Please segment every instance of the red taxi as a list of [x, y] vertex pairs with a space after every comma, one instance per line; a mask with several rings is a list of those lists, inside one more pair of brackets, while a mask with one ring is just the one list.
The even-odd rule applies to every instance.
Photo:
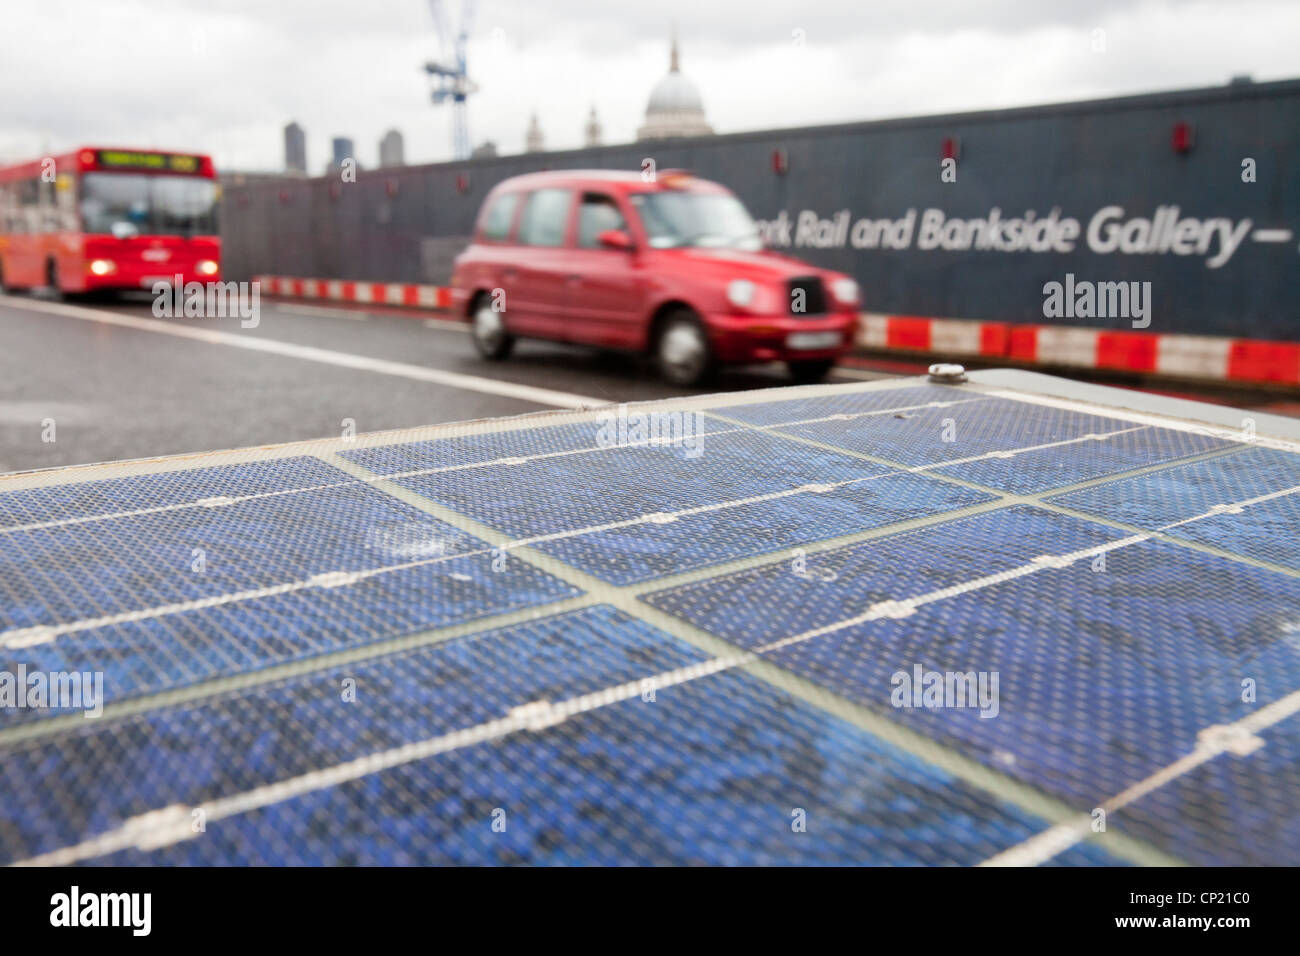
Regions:
[[819, 381], [852, 345], [860, 293], [855, 280], [764, 249], [753, 220], [736, 197], [723, 186], [677, 171], [662, 171], [649, 182], [639, 172], [552, 171], [514, 177], [494, 187], [482, 206], [471, 245], [456, 259], [452, 278], [453, 302], [470, 323], [473, 341], [482, 356], [494, 360], [508, 356], [517, 337], [531, 337], [653, 354], [665, 379], [680, 386], [700, 383], [718, 364], [784, 361], [797, 382]]

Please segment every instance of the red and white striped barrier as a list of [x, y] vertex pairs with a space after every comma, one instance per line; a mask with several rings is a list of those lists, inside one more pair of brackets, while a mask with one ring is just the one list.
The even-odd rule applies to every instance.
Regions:
[[1300, 384], [1300, 343], [1135, 331], [1118, 331], [1063, 326], [1027, 325], [984, 321], [864, 314], [861, 318], [857, 341], [861, 348], [921, 352], [947, 357], [977, 356], [990, 359], [1004, 358], [1022, 363], [1116, 370], [1207, 380]]
[[[1047, 325], [1027, 325], [998, 322], [863, 313], [856, 338], [859, 348], [920, 353], [946, 358], [975, 356], [991, 360], [1005, 359], [1020, 363], [1126, 371], [1192, 379], [1300, 385], [1300, 343]], [[451, 288], [431, 285], [257, 276], [263, 294], [354, 303], [445, 310], [452, 306]]]
[[272, 276], [257, 276], [253, 279], [260, 284], [261, 294], [310, 299], [431, 309], [446, 309], [452, 306], [451, 288], [433, 285], [297, 278]]

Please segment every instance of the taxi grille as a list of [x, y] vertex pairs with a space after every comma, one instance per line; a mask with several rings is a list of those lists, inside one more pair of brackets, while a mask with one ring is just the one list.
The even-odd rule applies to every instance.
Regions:
[[788, 283], [788, 306], [792, 315], [801, 316], [818, 316], [826, 313], [826, 297], [822, 280], [816, 276], [791, 278]]

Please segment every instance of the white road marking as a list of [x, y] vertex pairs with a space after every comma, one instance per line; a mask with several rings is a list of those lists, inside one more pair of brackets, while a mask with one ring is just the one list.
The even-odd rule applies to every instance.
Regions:
[[442, 331], [447, 331], [465, 333], [470, 331], [468, 324], [460, 322], [451, 321], [443, 319], [426, 319], [421, 323], [427, 328]]
[[352, 369], [403, 378], [525, 401], [558, 408], [583, 409], [609, 404], [603, 399], [492, 379], [276, 340], [262, 338], [254, 335], [226, 332], [83, 307], [0, 295], [0, 303], [22, 310], [42, 312], [131, 329], [161, 334]]
[[287, 304], [278, 302], [273, 304], [272, 308], [277, 311], [313, 316], [340, 318], [356, 321], [365, 321], [367, 317], [366, 311], [295, 304]]

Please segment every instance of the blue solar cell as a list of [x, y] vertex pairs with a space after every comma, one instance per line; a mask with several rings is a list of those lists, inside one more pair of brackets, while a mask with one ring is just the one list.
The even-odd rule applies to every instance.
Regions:
[[755, 425], [764, 426], [826, 418], [830, 416], [880, 414], [892, 409], [909, 408], [931, 404], [983, 400], [983, 395], [945, 386], [922, 385], [918, 386], [821, 395], [815, 398], [792, 399], [780, 401], [721, 406], [710, 409], [711, 413]]
[[353, 481], [346, 473], [311, 456], [296, 456], [288, 458], [55, 485], [11, 491], [0, 491], [0, 528], [189, 503], [209, 497], [255, 495]]
[[1293, 716], [1256, 734], [1263, 746], [1248, 755], [1222, 754], [1110, 816], [1108, 823], [1192, 863], [1207, 866], [1240, 865], [1277, 866], [1300, 866], [1300, 803], [1294, 798], [1300, 787], [1300, 718]]
[[896, 474], [874, 478], [827, 492], [810, 492], [683, 516], [667, 524], [643, 523], [547, 541], [536, 547], [604, 580], [624, 585], [678, 573], [745, 556], [757, 555], [994, 500], [992, 495], [914, 475]]
[[1134, 865], [1125, 859], [1115, 856], [1102, 847], [1090, 842], [1084, 842], [1072, 847], [1040, 865], [1054, 867], [1099, 866], [1130, 866]]
[[391, 566], [422, 559], [486, 548], [485, 544], [364, 484], [353, 484], [342, 487], [248, 500], [221, 507], [196, 508], [4, 533], [0, 540], [0, 630], [70, 622], [304, 580], [316, 574]]
[[[580, 594], [579, 590], [520, 561], [509, 559], [496, 571], [494, 555], [461, 556], [442, 562], [387, 572], [344, 587], [310, 588], [197, 609], [160, 617], [103, 626], [62, 636], [52, 642], [7, 652], [12, 665], [24, 664], [30, 672], [103, 673], [103, 702], [110, 703], [143, 693], [164, 690], [436, 628], [459, 624], [490, 615], [544, 604]], [[0, 710], [0, 726], [57, 715], [57, 710]]]
[[[1046, 823], [901, 750], [745, 674], [726, 673], [658, 691], [654, 702], [634, 699], [581, 714], [551, 728], [457, 750], [214, 823], [198, 838], [152, 853], [129, 851], [104, 858], [104, 863], [174, 863], [425, 864], [865, 864], [976, 863], [1043, 830]], [[1084, 850], [1081, 859], [1100, 859]]]
[[487, 463], [505, 458], [525, 457], [597, 448], [598, 429], [593, 423], [573, 424], [455, 436], [439, 439], [351, 449], [340, 452], [341, 457], [356, 463], [377, 474], [390, 475], [407, 471]]
[[935, 474], [952, 476], [1000, 490], [1023, 494], [1039, 492], [1130, 470], [1169, 462], [1234, 446], [1232, 441], [1182, 431], [1146, 426], [1135, 426], [1135, 430], [1112, 432], [1102, 439], [1017, 453], [1013, 456], [989, 458], [943, 466], [934, 470]]
[[[1300, 454], [1263, 448], [1252, 448], [1236, 453], [1093, 486], [1048, 499], [1054, 503], [1149, 530], [1166, 528], [1169, 535], [1300, 570], [1300, 543], [1294, 531], [1300, 526]], [[1209, 515], [1213, 510], [1267, 496], [1275, 497], [1242, 506], [1241, 510]]]
[[[595, 606], [291, 679], [193, 704], [115, 720], [89, 721], [76, 733], [7, 747], [0, 762], [0, 857], [10, 862], [74, 843], [117, 826], [131, 816], [174, 803], [193, 804], [505, 716], [510, 708], [538, 699], [562, 699], [654, 675], [704, 659], [699, 651], [609, 606]], [[33, 780], [57, 781], [61, 798], [51, 801]], [[343, 679], [355, 680], [355, 701], [343, 700]]]
[[[307, 671], [316, 657], [394, 639], [516, 612], [532, 620], [201, 699], [63, 727], [40, 722], [67, 710], [0, 709], [0, 864], [78, 843], [161, 806], [191, 806], [497, 719], [523, 703], [591, 695], [592, 707], [557, 724], [468, 746], [211, 823], [206, 833], [155, 853], [128, 851], [90, 863], [975, 863], [1033, 837], [1050, 824], [920, 759], [938, 748], [986, 765], [1002, 780], [1086, 811], [1192, 752], [1208, 727], [1234, 723], [1300, 688], [1300, 588], [1295, 575], [1208, 553], [1190, 543], [1300, 571], [1300, 454], [930, 384], [672, 412], [687, 439], [636, 448], [601, 420], [345, 450], [343, 457], [379, 475], [428, 470], [397, 483], [613, 585], [648, 584], [645, 604], [783, 667], [794, 687], [817, 687], [911, 732], [919, 757], [789, 693], [771, 668], [726, 671], [609, 704], [597, 692], [706, 660], [699, 650], [610, 605], [555, 612], [579, 588], [483, 541], [311, 456], [0, 493], [0, 641], [14, 629], [127, 616], [4, 652], [0, 681], [13, 671], [101, 673], [107, 704], [290, 663]], [[1260, 732], [1260, 750], [1219, 756], [1111, 815], [1107, 828], [1198, 865], [1300, 863], [1300, 715]], [[920, 674], [971, 675], [977, 699], [902, 707], [898, 682]], [[760, 554], [768, 564], [667, 588], [662, 578]], [[1053, 857], [1051, 865], [1124, 863], [1101, 846], [1085, 842]], [[1014, 496], [1096, 482], [1033, 507], [952, 480]], [[880, 538], [817, 551], [827, 540], [872, 529]], [[1121, 544], [1065, 565], [1049, 556]], [[1147, 541], [1090, 517], [1163, 534]], [[791, 811], [807, 812], [807, 833], [791, 830]], [[901, 533], [893, 526], [924, 517], [935, 523]], [[342, 698], [344, 678], [355, 680], [356, 700]]]
[[[1259, 702], [1266, 703], [1300, 685], [1300, 657], [1284, 639], [1285, 627], [1297, 620], [1297, 588], [1289, 577], [1160, 542], [1148, 541], [1107, 552], [1103, 571], [1088, 557], [1062, 569], [1050, 567], [918, 607], [910, 616], [859, 623], [773, 651], [771, 661], [1061, 798], [1090, 807], [1190, 752], [1201, 729], [1246, 715], [1239, 680], [1260, 674]], [[877, 595], [915, 593], [921, 588], [898, 588], [899, 579], [918, 572], [943, 587], [948, 578], [1001, 573], [1005, 558], [994, 549], [991, 562], [978, 557], [993, 542], [1015, 547], [996, 530], [1001, 511], [905, 536], [915, 547], [900, 569], [897, 552], [870, 553], [866, 547], [838, 566], [848, 574], [829, 584], [812, 582], [803, 596], [788, 569], [772, 567], [746, 580], [744, 574], [649, 596], [648, 602], [740, 644], [753, 646], [860, 614]], [[971, 707], [895, 708], [895, 674], [913, 674], [919, 664], [924, 672], [1000, 674], [997, 717], [987, 718]], [[1069, 552], [1085, 534], [1076, 519], [1044, 513], [1038, 540], [1023, 541], [1025, 562], [1038, 554]], [[948, 546], [978, 560], [963, 575], [938, 551], [936, 533], [946, 531]], [[1040, 547], [1054, 532], [1062, 537], [1057, 547]], [[837, 610], [822, 609], [838, 595]]]
[[[854, 417], [786, 426], [779, 431], [911, 466], [930, 465], [1001, 451], [1009, 451], [1082, 438], [1087, 435], [1106, 433], [1134, 427], [1129, 423], [1110, 418], [998, 398], [982, 397], [941, 408], [925, 408], [887, 414]], [[1072, 456], [1080, 451], [1076, 448], [1058, 453]]]
[[528, 461], [517, 465], [459, 471], [397, 479], [398, 484], [518, 538], [541, 535], [637, 518], [647, 514], [715, 504], [797, 487], [804, 484], [849, 480], [886, 473], [888, 468], [843, 455], [826, 452], [757, 431], [706, 436], [698, 449], [680, 445], [608, 448], [580, 455]]
[[1124, 536], [1125, 532], [1018, 505], [804, 556], [799, 568], [791, 559], [650, 593], [641, 600], [739, 645], [751, 649], [768, 642], [857, 616], [877, 602], [914, 597], [1022, 566], [1030, 558], [1041, 554], [1071, 552], [1099, 546]]

